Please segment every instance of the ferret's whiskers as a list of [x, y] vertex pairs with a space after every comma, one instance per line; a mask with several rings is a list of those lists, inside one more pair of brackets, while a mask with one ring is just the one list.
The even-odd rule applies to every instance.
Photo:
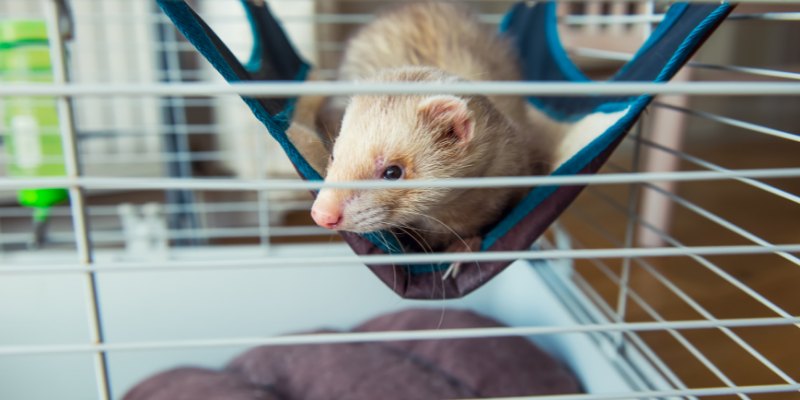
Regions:
[[322, 133], [328, 138], [330, 146], [330, 148], [332, 148], [335, 141], [335, 138], [326, 122], [322, 121], [320, 124], [322, 128]]
[[[425, 214], [416, 212], [403, 210], [403, 212], [420, 216], [427, 218], [436, 222], [440, 224], [448, 230], [463, 244], [466, 249], [470, 249], [470, 247], [464, 239], [449, 226], [447, 224], [436, 218]], [[452, 273], [456, 272], [455, 269], [458, 263], [453, 262], [447, 270], [442, 277], [442, 281], [443, 280], [447, 279]], [[482, 276], [482, 271], [480, 268], [479, 262], [475, 264], [478, 266], [480, 276]]]
[[[437, 231], [430, 229], [426, 229], [419, 227], [413, 227], [406, 223], [399, 223], [395, 222], [395, 224], [398, 224], [406, 228], [410, 229], [414, 232], [419, 233], [436, 233]], [[420, 213], [416, 208], [412, 208], [408, 210], [398, 209], [400, 208], [393, 208], [392, 212], [401, 214], [416, 215], [420, 215]], [[410, 206], [407, 205], [403, 208]]]
[[317, 136], [317, 138], [306, 138], [307, 141], [314, 143], [322, 143], [324, 144], [323, 140]]
[[[426, 240], [421, 235], [420, 239], [425, 241], [425, 246], [416, 239], [413, 235], [409, 235], [419, 244], [423, 251], [427, 253], [426, 248], [433, 252], [432, 248]], [[436, 286], [436, 273], [431, 274], [433, 280], [433, 284], [431, 286], [431, 293], [430, 298], [433, 300]], [[395, 210], [397, 211], [401, 211], [408, 214], [412, 214], [423, 215], [412, 211]], [[442, 291], [443, 299], [447, 297], [444, 296], [444, 283], [442, 283]], [[407, 228], [411, 229], [415, 234], [417, 230], [414, 228], [409, 227]]]
[[[440, 318], [436, 328], [437, 330], [442, 328], [446, 311], [446, 307], [444, 302], [442, 302], [441, 305], [441, 309]], [[442, 294], [442, 300], [446, 299], [444, 291], [444, 280], [441, 280], [442, 284], [443, 291]]]
[[380, 222], [383, 226], [391, 228], [387, 231], [393, 235], [398, 242], [401, 240], [398, 237], [391, 229], [395, 229], [399, 230], [404, 233], [408, 236], [418, 244], [423, 253], [428, 254], [433, 252], [432, 248], [426, 240], [421, 236], [416, 235], [415, 229], [411, 227], [405, 225], [393, 223], [384, 222]]
[[[425, 254], [432, 253], [433, 249], [430, 245], [424, 238], [424, 236], [418, 236], [418, 233], [415, 228], [402, 224], [383, 222], [381, 223], [388, 227], [400, 230], [417, 243], [420, 248]], [[442, 280], [442, 300], [446, 299], [444, 285]], [[435, 274], [433, 274], [434, 286], [431, 287], [433, 292], [436, 282]], [[390, 230], [389, 231], [399, 242], [399, 238]], [[443, 320], [443, 315], [441, 316], [440, 323], [436, 329], [441, 328], [441, 320]], [[430, 297], [433, 298], [433, 293]], [[444, 312], [443, 308], [442, 312]]]
[[424, 253], [433, 253], [433, 249], [429, 242], [421, 235], [419, 235], [419, 229], [411, 227], [407, 225], [403, 224], [395, 224], [395, 227], [401, 230], [409, 236], [418, 244]]
[[[397, 286], [396, 265], [396, 264], [393, 263], [391, 264], [393, 277], [392, 290], [396, 292]], [[395, 233], [388, 229], [388, 233], [392, 235], [399, 244], [399, 239]]]
[[[380, 235], [376, 235], [381, 241], [384, 246], [388, 249], [392, 249], [393, 247], [387, 240], [384, 236], [379, 234]], [[391, 235], [391, 232], [390, 233]]]
[[456, 232], [450, 226], [438, 219], [429, 215], [423, 213], [412, 211], [403, 210], [402, 212], [427, 218], [436, 222], [440, 224], [456, 237], [466, 248], [470, 248], [469, 247], [465, 240]]

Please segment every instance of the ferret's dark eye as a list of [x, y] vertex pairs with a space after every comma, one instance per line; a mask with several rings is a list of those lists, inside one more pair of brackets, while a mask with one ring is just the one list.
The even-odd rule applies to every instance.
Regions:
[[383, 171], [382, 178], [386, 180], [396, 180], [400, 179], [403, 175], [403, 169], [399, 166], [395, 165], [391, 165]]

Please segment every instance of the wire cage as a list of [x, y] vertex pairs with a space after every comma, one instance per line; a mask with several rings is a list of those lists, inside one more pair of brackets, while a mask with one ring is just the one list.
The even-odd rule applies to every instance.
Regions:
[[[563, 363], [578, 377], [585, 392], [558, 399], [683, 398], [800, 399], [800, 257], [800, 53], [791, 38], [800, 37], [800, 1], [743, 1], [671, 85], [641, 85], [639, 92], [661, 93], [600, 174], [585, 179], [589, 187], [530, 251], [488, 256], [521, 259], [475, 293], [453, 301], [400, 300], [362, 265], [370, 257], [357, 257], [332, 233], [314, 226], [308, 215], [314, 183], [299, 182], [289, 162], [235, 95], [151, 1], [44, 0], [27, 2], [0, 0], [0, 24], [20, 19], [45, 21], [53, 72], [49, 83], [16, 82], [0, 86], [1, 169], [0, 188], [0, 399], [118, 398], [144, 377], [179, 364], [218, 367], [244, 349], [258, 345], [422, 339], [493, 336], [526, 336]], [[663, 16], [668, 3], [659, 1], [570, 1], [559, 4], [559, 29], [571, 57], [591, 76], [603, 78], [629, 58]], [[330, 78], [352, 31], [370, 20], [386, 2], [377, 0], [267, 1], [304, 57], [320, 67], [319, 76]], [[14, 100], [34, 98], [58, 111], [58, 123], [43, 134], [60, 138], [63, 176], [16, 176], [13, 167], [21, 161], [10, 147], [14, 133], [6, 123]], [[413, 307], [472, 309], [509, 325], [496, 330], [431, 328], [418, 337], [405, 332], [277, 336], [322, 327], [345, 329], [379, 313]], [[239, 57], [245, 59], [253, 45], [236, 0], [195, 0], [192, 4]], [[63, 186], [70, 202], [49, 207], [45, 221], [17, 203], [19, 191]], [[468, 2], [487, 24], [496, 24], [513, 1], [472, 1]]]

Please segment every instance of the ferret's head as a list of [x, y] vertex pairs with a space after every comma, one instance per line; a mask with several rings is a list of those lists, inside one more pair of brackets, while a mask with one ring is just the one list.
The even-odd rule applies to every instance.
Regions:
[[[366, 180], [385, 180], [390, 181], [424, 179], [442, 179], [467, 175], [474, 156], [476, 121], [469, 106], [469, 99], [450, 95], [428, 96], [356, 96], [352, 98], [343, 118], [341, 131], [334, 145], [327, 171], [326, 182]], [[311, 214], [316, 223], [325, 228], [362, 233], [385, 229], [402, 228], [426, 219], [434, 208], [455, 194], [450, 188], [412, 188], [348, 189], [326, 188], [320, 191], [313, 205]]]

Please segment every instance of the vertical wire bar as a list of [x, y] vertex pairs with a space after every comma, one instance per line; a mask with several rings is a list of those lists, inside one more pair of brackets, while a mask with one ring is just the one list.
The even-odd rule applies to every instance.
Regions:
[[[269, 202], [269, 193], [261, 189], [258, 193], [258, 205], [259, 237], [259, 241], [264, 255], [268, 255], [271, 249], [270, 236], [271, 238], [270, 225]], [[258, 174], [261, 175], [260, 179], [267, 180], [265, 171]]]
[[[696, 157], [682, 151], [678, 151], [653, 142], [646, 139], [641, 139], [646, 146], [651, 147], [670, 154], [680, 159], [712, 171], [728, 173], [732, 170]], [[750, 186], [755, 187], [769, 193], [793, 202], [800, 205], [800, 196], [788, 192], [769, 185], [751, 178], [732, 178], [732, 179]]]
[[[607, 16], [616, 17], [620, 17], [624, 18], [626, 15], [627, 2], [617, 0], [610, 3], [610, 14]], [[622, 22], [611, 22], [607, 24], [607, 28], [610, 34], [617, 36], [622, 36], [625, 32], [626, 24]]]
[[[756, 244], [766, 247], [774, 246], [774, 244], [752, 233], [728, 220], [723, 218], [692, 202], [652, 183], [647, 182], [642, 184], [645, 189], [652, 190], [664, 196], [664, 199], [678, 204], [697, 215], [735, 234]], [[800, 258], [786, 252], [778, 252], [773, 253], [800, 267]], [[608, 166], [622, 172], [626, 171], [622, 166], [616, 166], [613, 162], [609, 162]], [[641, 139], [643, 144], [657, 148], [661, 147], [654, 143]]]
[[[652, 264], [642, 259], [637, 259], [636, 263], [650, 274], [676, 296], [707, 320], [716, 321], [716, 317], [703, 307], [690, 296], [657, 270]], [[784, 381], [791, 384], [797, 383], [794, 379], [783, 371], [727, 327], [719, 327], [721, 331], [749, 354]], [[621, 245], [621, 243], [617, 240], [593, 218], [579, 209], [573, 211], [579, 216], [593, 229], [612, 244]], [[598, 197], [613, 209], [622, 213], [626, 212], [623, 206], [617, 203], [611, 198], [595, 190], [588, 191]], [[650, 229], [667, 240], [667, 233], [647, 222], [637, 217], [637, 223], [645, 228]]]
[[[651, 0], [647, 1], [643, 4], [643, 10], [642, 14], [653, 17], [655, 14], [655, 1]], [[652, 22], [647, 21], [642, 23], [642, 35], [645, 42], [649, 38], [652, 33]]]
[[[626, 313], [630, 274], [631, 260], [630, 256], [623, 259], [620, 283], [620, 288], [617, 301], [616, 310], [616, 322], [624, 322]], [[636, 183], [631, 183], [628, 195], [628, 205], [629, 215], [637, 215], [640, 189], [640, 184]], [[636, 224], [634, 218], [628, 217], [624, 242], [625, 248], [632, 248]], [[642, 146], [637, 144], [634, 148], [632, 158], [632, 172], [638, 172], [639, 168], [640, 151]], [[624, 336], [621, 332], [618, 337], [617, 349], [620, 353], [624, 353], [624, 347], [625, 343]], [[634, 129], [634, 137], [640, 138], [643, 124], [640, 120]], [[638, 140], [637, 143], [642, 143]]]
[[[710, 360], [678, 330], [666, 329], [665, 332], [669, 334], [713, 374], [728, 387], [736, 387], [735, 383]], [[597, 232], [612, 245], [622, 245], [621, 241], [617, 239], [595, 219], [579, 209], [575, 209], [575, 214], [584, 220], [586, 224]], [[666, 322], [663, 316], [635, 291], [631, 289], [629, 293], [632, 300], [654, 319], [658, 322]], [[619, 285], [620, 279], [603, 260], [589, 260], [613, 282]], [[674, 294], [685, 301], [687, 300], [680, 295], [682, 291], [668, 281], [666, 282], [659, 280]], [[712, 315], [703, 312], [703, 308], [697, 305], [696, 311], [708, 320], [717, 320]], [[637, 264], [646, 268], [653, 266], [641, 259], [636, 259]], [[725, 332], [731, 339], [738, 338], [733, 332], [726, 328]], [[743, 399], [750, 399], [744, 394], [737, 395]], [[695, 304], [687, 302], [693, 309]], [[582, 245], [577, 239], [575, 244]], [[619, 205], [620, 212], [623, 206]], [[764, 364], [769, 368], [770, 364]]]
[[[748, 240], [754, 243], [765, 247], [774, 246], [774, 244], [765, 240], [745, 229], [723, 218], [692, 202], [680, 197], [674, 195], [655, 185], [649, 184], [644, 184], [648, 189], [656, 191], [678, 204], [700, 216], [705, 218], [723, 228]], [[800, 267], [800, 258], [785, 252], [776, 252], [775, 254]]]
[[[674, 388], [683, 389], [687, 389], [687, 387], [652, 349], [649, 345], [642, 340], [638, 332], [626, 332], [630, 341], [654, 367]], [[575, 284], [579, 290], [583, 290], [585, 295], [598, 307], [600, 313], [609, 321], [613, 316], [614, 311], [608, 303], [599, 294], [595, 289], [584, 277], [572, 270], [570, 278], [574, 280]], [[587, 248], [581, 242], [570, 235], [570, 242], [579, 247]], [[546, 237], [540, 240], [549, 248], [560, 248], [550, 242]], [[589, 260], [595, 264], [603, 261], [599, 260]], [[689, 399], [694, 400], [698, 400], [695, 396], [690, 396]], [[611, 339], [606, 336], [602, 336], [607, 340]], [[574, 268], [571, 264], [569, 268]]]
[[[264, 255], [269, 255], [271, 249], [270, 236], [271, 238], [270, 225], [270, 209], [269, 192], [264, 190], [257, 191], [258, 211], [259, 235], [259, 243]], [[256, 154], [258, 162], [257, 178], [264, 181], [269, 179], [267, 172], [268, 164], [276, 161], [269, 158], [269, 154], [266, 152], [267, 146], [266, 140], [273, 140], [265, 134], [258, 134], [256, 140], [257, 145]], [[259, 39], [254, 37], [253, 40], [256, 41]]]
[[672, 104], [664, 101], [655, 101], [652, 105], [658, 108], [670, 110], [674, 112], [712, 121], [757, 133], [763, 134], [778, 138], [795, 142], [800, 142], [800, 133], [778, 129], [763, 125], [709, 112], [689, 108], [685, 105]]
[[[259, 229], [259, 243], [264, 255], [269, 255], [271, 248], [270, 239], [271, 235], [270, 228], [270, 211], [269, 192], [264, 190], [259, 190], [257, 193], [257, 206]], [[273, 161], [268, 158], [269, 156], [265, 150], [267, 145], [266, 140], [272, 140], [265, 134], [261, 134], [256, 136], [256, 145], [257, 173], [258, 179], [264, 181], [268, 180], [267, 169], [268, 163]]]
[[[0, 262], [4, 260], [7, 256], [6, 253], [3, 248], [4, 237], [3, 228], [3, 221], [1, 217], [0, 219]], [[1, 137], [3, 135], [1, 134], [0, 134]]]
[[[669, 334], [706, 368], [728, 387], [735, 388], [736, 384], [732, 381], [710, 360], [678, 330], [670, 329], [664, 331]], [[666, 322], [662, 315], [648, 303], [634, 290], [630, 290], [630, 297], [637, 304], [652, 318], [659, 322]], [[606, 240], [615, 245], [621, 245], [620, 241], [613, 238], [613, 235], [604, 228], [601, 227], [599, 223], [587, 215], [582, 213], [578, 213], [590, 226], [601, 234]], [[620, 279], [606, 263], [599, 259], [588, 260], [616, 285], [620, 284]], [[627, 332], [631, 337], [631, 341], [639, 344], [640, 350], [650, 349], [635, 332]], [[679, 389], [684, 389], [687, 387], [676, 377], [672, 384]], [[584, 290], [587, 290], [592, 286], [582, 278]], [[600, 297], [599, 304], [606, 308], [610, 308]], [[579, 240], [574, 242], [580, 247], [586, 248]], [[656, 359], [663, 364], [658, 356], [654, 354], [651, 362]], [[749, 399], [749, 397], [743, 394], [738, 394], [741, 399]], [[636, 259], [637, 263], [642, 263], [644, 260]], [[664, 365], [667, 371], [672, 372], [669, 368]]]
[[[772, 302], [764, 296], [754, 290], [715, 264], [708, 261], [705, 257], [693, 254], [687, 254], [686, 256], [696, 261], [733, 286], [741, 290], [757, 302], [784, 318], [792, 318], [791, 314]], [[688, 249], [688, 247], [661, 229], [642, 219], [635, 215], [629, 215], [629, 217], [635, 218], [641, 226], [656, 233], [661, 238], [674, 247], [682, 249]], [[605, 202], [624, 215], [627, 211], [624, 207], [607, 198], [607, 196], [590, 187], [586, 191], [601, 198], [606, 197]], [[795, 324], [799, 329], [800, 324]]]
[[[53, 79], [56, 84], [67, 84], [66, 48], [61, 32], [61, 21], [58, 0], [39, 0], [45, 11], [50, 48], [51, 63], [53, 67]], [[88, 267], [93, 263], [92, 245], [89, 231], [84, 191], [80, 184], [69, 187], [70, 202], [76, 246], [79, 262]], [[59, 126], [64, 152], [65, 169], [69, 178], [77, 178], [81, 175], [78, 159], [79, 155], [77, 139], [70, 100], [63, 95], [57, 99]], [[90, 271], [86, 273], [88, 294], [87, 299], [90, 317], [88, 320], [91, 339], [95, 344], [105, 343], [96, 274]], [[94, 360], [98, 395], [101, 400], [112, 399], [107, 356], [104, 351], [100, 350], [95, 353]]]
[[[585, 15], [593, 16], [596, 15], [602, 15], [602, 5], [600, 1], [587, 1], [585, 4]], [[582, 27], [582, 33], [588, 35], [597, 35], [600, 30], [601, 24], [597, 23], [592, 23], [586, 25]]]
[[[105, 100], [111, 109], [107, 116], [110, 120], [109, 133], [105, 139], [106, 143], [107, 154], [116, 155], [122, 154], [126, 149], [122, 144], [123, 140], [118, 133], [120, 128], [133, 125], [126, 114], [129, 109], [126, 104], [132, 99], [113, 96]], [[128, 78], [127, 68], [129, 63], [125, 62], [125, 58], [108, 54], [99, 55], [105, 63], [104, 69], [108, 75], [109, 85]], [[103, 26], [103, 48], [110, 49], [116, 47], [113, 43], [118, 43], [127, 35], [133, 35], [132, 30], [133, 23], [123, 25], [98, 23], [97, 26]], [[122, 2], [113, 1], [103, 1], [99, 7], [105, 15], [119, 15], [123, 6]]]
[[[173, 127], [174, 134], [168, 135], [164, 143], [167, 151], [173, 150], [176, 154], [175, 161], [167, 163], [168, 171], [171, 175], [183, 178], [192, 177], [190, 148], [188, 142], [189, 138], [188, 125], [186, 114], [186, 104], [183, 97], [170, 97], [165, 100], [168, 105], [164, 111], [164, 117], [169, 125]], [[162, 21], [155, 23], [159, 38], [163, 43], [164, 48], [161, 52], [161, 64], [165, 69], [163, 77], [166, 82], [179, 82], [183, 80], [181, 70], [179, 41], [175, 28]], [[191, 235], [186, 239], [176, 241], [182, 245], [195, 245], [203, 242], [197, 235], [198, 228], [196, 215], [192, 213], [178, 213], [175, 219], [168, 222], [172, 229], [187, 230]], [[181, 204], [195, 204], [194, 190], [167, 190], [166, 195], [168, 203]], [[158, 8], [154, 3], [153, 7]]]

